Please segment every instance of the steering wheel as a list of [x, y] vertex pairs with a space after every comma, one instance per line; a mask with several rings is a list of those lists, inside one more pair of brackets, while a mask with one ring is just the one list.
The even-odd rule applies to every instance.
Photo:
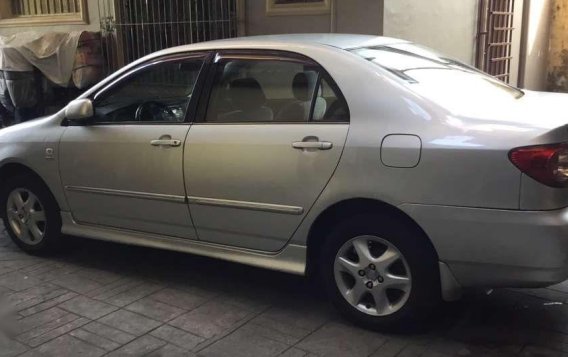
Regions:
[[139, 105], [135, 113], [135, 121], [176, 121], [177, 119], [175, 113], [166, 105], [162, 103], [155, 101], [148, 101]]

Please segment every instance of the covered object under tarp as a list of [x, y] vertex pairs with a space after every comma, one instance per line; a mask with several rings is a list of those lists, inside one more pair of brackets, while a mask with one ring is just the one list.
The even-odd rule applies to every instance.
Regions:
[[42, 77], [59, 87], [76, 87], [82, 89], [100, 79], [102, 72], [102, 58], [100, 50], [81, 50], [82, 44], [87, 43], [87, 47], [100, 47], [100, 38], [89, 32], [79, 31], [72, 32], [50, 32], [46, 33], [30, 32], [19, 33], [11, 36], [0, 36], [0, 102], [8, 111], [13, 112], [20, 108], [24, 109], [39, 106], [43, 90]]

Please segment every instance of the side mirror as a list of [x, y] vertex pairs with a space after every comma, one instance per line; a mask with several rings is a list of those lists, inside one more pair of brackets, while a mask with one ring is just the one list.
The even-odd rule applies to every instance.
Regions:
[[94, 109], [92, 101], [89, 99], [79, 99], [70, 102], [65, 109], [65, 113], [66, 119], [74, 121], [80, 121], [86, 119], [92, 118], [94, 115]]

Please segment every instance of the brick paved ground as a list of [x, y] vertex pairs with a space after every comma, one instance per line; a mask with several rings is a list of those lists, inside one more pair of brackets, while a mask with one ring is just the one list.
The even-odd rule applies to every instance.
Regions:
[[364, 356], [568, 356], [568, 305], [568, 283], [550, 289], [515, 291], [508, 290], [496, 291], [491, 295], [477, 294], [445, 307], [425, 333], [409, 336], [380, 334], [353, 327], [341, 320], [325, 301], [314, 293], [301, 278], [183, 254], [78, 239], [69, 251], [59, 257], [44, 259], [27, 256], [19, 251], [4, 234], [0, 234], [0, 294], [3, 298], [0, 307], [14, 306], [16, 312], [11, 317], [0, 314], [0, 356], [112, 356], [135, 355], [162, 356]]

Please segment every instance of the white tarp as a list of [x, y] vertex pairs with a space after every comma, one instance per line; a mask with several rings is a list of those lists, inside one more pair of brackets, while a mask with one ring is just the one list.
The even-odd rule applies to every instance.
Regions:
[[10, 36], [0, 36], [0, 71], [14, 71], [21, 72], [32, 71], [34, 67], [39, 69], [47, 78], [58, 85], [67, 87], [70, 82], [74, 65], [77, 48], [82, 31], [68, 32], [70, 33], [52, 32], [47, 33], [29, 32], [20, 33]]

